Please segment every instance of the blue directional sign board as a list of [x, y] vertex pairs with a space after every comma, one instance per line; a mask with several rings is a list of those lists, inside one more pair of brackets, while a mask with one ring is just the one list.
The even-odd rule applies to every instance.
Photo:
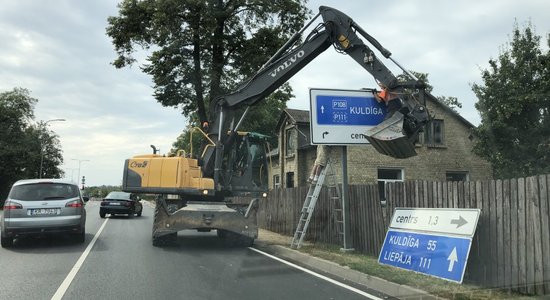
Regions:
[[310, 89], [310, 118], [311, 138], [312, 144], [326, 144], [337, 145], [360, 144], [367, 144], [365, 133], [371, 128], [379, 124], [384, 120], [386, 113], [386, 109], [385, 104], [377, 102], [374, 97], [373, 90], [342, 90], [320, 89]]
[[477, 225], [481, 209], [422, 208], [396, 208], [389, 227], [378, 259], [379, 263], [388, 265], [433, 276], [455, 282], [462, 283], [464, 273], [466, 268], [471, 244]]
[[336, 96], [318, 95], [316, 100], [317, 118], [317, 124], [324, 125], [367, 125], [376, 126], [384, 120], [386, 109], [384, 105], [377, 102], [373, 96], [354, 97], [352, 96]]
[[379, 258], [379, 263], [438, 277], [461, 283], [462, 282], [472, 238], [453, 237], [389, 230], [386, 236]]

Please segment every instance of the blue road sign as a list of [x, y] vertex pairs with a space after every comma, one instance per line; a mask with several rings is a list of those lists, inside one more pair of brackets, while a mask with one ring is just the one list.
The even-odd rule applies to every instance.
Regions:
[[385, 105], [376, 101], [374, 97], [363, 97], [340, 95], [321, 95], [316, 95], [316, 108], [317, 124], [322, 125], [368, 125], [373, 126], [377, 125], [383, 121], [386, 113]]
[[471, 237], [455, 237], [416, 233], [404, 231], [399, 231], [390, 229], [387, 233], [379, 258], [379, 263], [401, 268], [457, 282], [462, 283], [471, 243]]

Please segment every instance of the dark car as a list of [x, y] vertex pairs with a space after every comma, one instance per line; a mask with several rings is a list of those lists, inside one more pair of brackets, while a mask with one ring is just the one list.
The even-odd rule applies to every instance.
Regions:
[[116, 191], [110, 193], [102, 200], [99, 213], [101, 218], [105, 218], [106, 214], [116, 215], [125, 214], [131, 217], [135, 215], [140, 216], [142, 215], [143, 206], [140, 202], [140, 199], [137, 195], [124, 192]]
[[0, 223], [1, 229], [1, 247], [9, 247], [13, 245], [14, 238], [25, 235], [37, 235], [67, 233], [73, 235], [78, 242], [85, 242], [85, 231], [86, 213], [84, 199], [81, 195], [79, 188], [76, 184], [58, 179], [28, 179], [17, 181], [12, 187], [3, 208], [3, 217]]

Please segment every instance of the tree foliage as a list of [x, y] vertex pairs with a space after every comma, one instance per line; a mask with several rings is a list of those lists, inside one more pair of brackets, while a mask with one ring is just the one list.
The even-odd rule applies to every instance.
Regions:
[[[437, 99], [442, 103], [446, 105], [453, 110], [457, 112], [457, 108], [462, 108], [462, 104], [457, 97], [449, 96], [436, 96]], [[433, 91], [433, 86], [429, 82], [428, 73], [423, 73], [412, 71], [411, 73], [420, 81], [426, 84], [426, 91], [430, 93]], [[406, 81], [410, 80], [408, 75], [401, 74], [397, 76], [399, 81]]]
[[[143, 71], [152, 76], [154, 84], [154, 98], [163, 105], [177, 107], [187, 116], [195, 115], [201, 122], [209, 119], [207, 108], [212, 101], [221, 95], [228, 93], [241, 81], [254, 74], [289, 37], [302, 26], [309, 13], [302, 0], [190, 0], [186, 1], [172, 0], [124, 0], [119, 5], [119, 15], [108, 19], [107, 35], [111, 37], [118, 56], [112, 64], [119, 69], [137, 62], [133, 55], [139, 47], [151, 50], [151, 54], [147, 58], [148, 62], [141, 67]], [[259, 104], [255, 111], [262, 116], [250, 123], [245, 122], [244, 126], [245, 130], [251, 130], [247, 126], [264, 120], [269, 121], [274, 108], [285, 107], [288, 100], [292, 96], [290, 87], [286, 85], [267, 103]], [[258, 126], [265, 131], [270, 123], [268, 122]]]
[[83, 191], [83, 195], [86, 195], [92, 198], [103, 198], [107, 196], [110, 192], [115, 191], [119, 191], [121, 190], [121, 186], [101, 185], [103, 186], [91, 186], [85, 187]]
[[[483, 84], [473, 84], [473, 90], [478, 99], [476, 106], [481, 116], [481, 123], [476, 131], [478, 139], [474, 149], [476, 153], [489, 160], [492, 164], [496, 177], [505, 178], [534, 175], [544, 173], [550, 173], [550, 51], [543, 52], [540, 43], [541, 37], [536, 35], [531, 25], [526, 26], [521, 29], [516, 25], [513, 31], [511, 42], [503, 47], [498, 58], [489, 60], [489, 68], [482, 71]], [[550, 47], [550, 38], [546, 41]]]
[[60, 144], [57, 135], [46, 128], [44, 123], [33, 124], [34, 114], [34, 108], [38, 100], [30, 96], [30, 91], [20, 88], [16, 88], [11, 91], [0, 93], [0, 197], [5, 198], [11, 184], [20, 179], [29, 178], [38, 178], [40, 169], [41, 149], [43, 149], [43, 177], [58, 178], [64, 173], [58, 167], [63, 162]]

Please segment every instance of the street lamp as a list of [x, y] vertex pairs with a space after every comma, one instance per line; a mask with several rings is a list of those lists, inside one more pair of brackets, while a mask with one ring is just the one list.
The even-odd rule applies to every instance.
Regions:
[[[39, 178], [42, 178], [43, 172], [43, 158], [44, 152], [43, 139], [43, 135], [41, 135], [40, 142], [40, 155], [41, 153], [40, 167]], [[47, 127], [48, 122], [65, 121], [67, 120], [59, 118], [57, 119], [50, 119], [43, 123], [43, 127], [46, 131]]]
[[78, 172], [77, 183], [79, 182], [80, 178], [80, 172], [81, 166], [81, 162], [88, 162], [91, 160], [87, 160], [83, 159], [85, 160], [79, 159], [73, 159], [71, 160], [78, 161], [79, 163], [78, 168]]

